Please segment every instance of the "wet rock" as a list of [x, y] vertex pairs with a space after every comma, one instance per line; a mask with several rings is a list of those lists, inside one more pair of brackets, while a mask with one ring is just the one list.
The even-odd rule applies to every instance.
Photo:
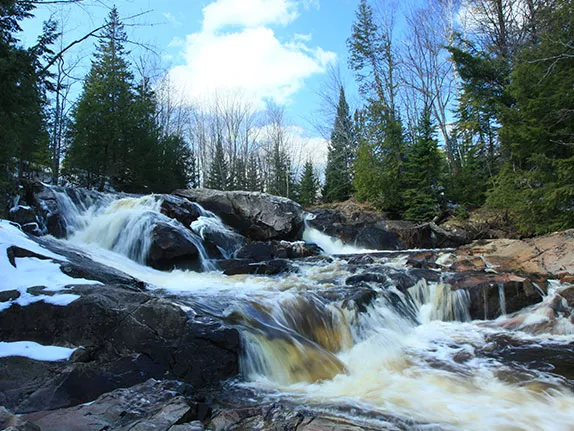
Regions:
[[223, 272], [226, 275], [252, 274], [257, 275], [276, 275], [287, 272], [292, 271], [293, 267], [287, 260], [277, 259], [261, 262], [249, 259], [230, 259], [226, 260], [217, 261], [217, 265]]
[[9, 214], [10, 220], [22, 226], [33, 223], [37, 223], [37, 216], [36, 212], [33, 207], [17, 205], [16, 207], [11, 208]]
[[362, 286], [364, 287], [353, 289], [345, 298], [342, 303], [342, 307], [353, 310], [357, 312], [362, 313], [367, 311], [367, 307], [372, 304], [377, 297], [377, 292], [370, 288]]
[[19, 298], [21, 293], [17, 290], [6, 290], [4, 291], [0, 291], [0, 302], [6, 302], [14, 300]]
[[193, 189], [189, 190], [177, 190], [175, 194], [198, 203], [203, 207], [219, 216], [225, 223], [233, 228], [240, 234], [257, 241], [264, 241], [274, 239], [291, 241], [300, 239], [304, 226], [302, 208], [297, 204], [289, 199], [261, 193], [236, 191], [228, 192], [205, 189]]
[[200, 214], [200, 210], [195, 204], [184, 198], [167, 194], [156, 195], [162, 200], [160, 211], [169, 218], [177, 220], [185, 226], [189, 228], [190, 224], [199, 218]]
[[189, 238], [190, 233], [185, 233], [179, 228], [167, 223], [159, 222], [153, 227], [152, 237], [152, 241], [147, 260], [147, 264], [154, 268], [162, 270], [170, 270], [176, 268], [195, 268], [199, 266], [199, 252], [196, 246]]
[[329, 235], [340, 239], [345, 243], [364, 248], [382, 250], [391, 250], [421, 248], [433, 248], [456, 247], [470, 242], [471, 238], [465, 231], [452, 229], [448, 230], [433, 223], [426, 223], [418, 224], [407, 221], [398, 221], [388, 220], [384, 214], [371, 211], [350, 211], [346, 210], [342, 212], [338, 209], [322, 209], [311, 211], [315, 218], [308, 221], [309, 225]]
[[389, 279], [386, 274], [376, 273], [364, 273], [351, 276], [346, 279], [345, 284], [350, 285], [355, 285], [363, 283], [377, 283], [387, 285], [389, 284]]
[[236, 252], [235, 257], [239, 259], [250, 259], [254, 261], [262, 261], [271, 260], [276, 258], [285, 259], [303, 258], [320, 255], [322, 251], [319, 247], [314, 244], [309, 244], [302, 242], [272, 241], [266, 242], [253, 242], [246, 245], [241, 248]]
[[187, 402], [184, 396], [186, 386], [172, 381], [159, 381], [150, 380], [132, 387], [117, 389], [101, 396], [92, 403], [69, 408], [47, 411], [43, 411], [26, 415], [25, 418], [37, 425], [44, 431], [58, 431], [63, 430], [74, 431], [129, 430], [136, 431], [153, 430], [160, 431], [177, 430], [178, 424], [186, 423], [193, 419], [193, 410]]
[[291, 408], [276, 404], [253, 407], [247, 407], [217, 411], [206, 425], [209, 430], [220, 431], [234, 429], [287, 430], [322, 431], [322, 430], [343, 431], [376, 430], [364, 423], [357, 424], [341, 417], [331, 416], [300, 408]]
[[374, 263], [374, 258], [368, 255], [358, 255], [348, 260], [349, 265], [368, 265]]
[[25, 420], [20, 417], [13, 414], [4, 408], [0, 406], [0, 429], [7, 431], [41, 431], [41, 429], [36, 425]]
[[468, 272], [457, 273], [446, 278], [445, 282], [451, 285], [454, 290], [463, 289], [469, 293], [470, 303], [469, 311], [472, 319], [494, 319], [505, 313], [512, 313], [526, 307], [542, 301], [542, 296], [529, 279], [509, 273], [499, 274], [466, 271]]
[[[86, 351], [77, 356], [74, 363], [52, 364], [48, 366], [38, 361], [32, 361], [35, 365], [26, 364], [19, 366], [5, 358], [1, 363], [0, 393], [10, 393], [4, 404], [16, 411], [33, 411], [63, 407], [91, 401], [100, 394], [128, 384], [135, 384], [150, 377], [160, 378], [167, 375], [200, 387], [215, 384], [236, 374], [238, 370], [239, 337], [237, 331], [215, 320], [195, 315], [188, 315], [178, 307], [148, 294], [124, 289], [120, 286], [79, 286], [68, 291], [82, 297], [64, 307], [38, 302], [24, 307], [14, 306], [0, 313], [0, 339], [7, 341], [30, 340], [44, 345], [83, 346]], [[23, 374], [16, 370], [29, 370]]]

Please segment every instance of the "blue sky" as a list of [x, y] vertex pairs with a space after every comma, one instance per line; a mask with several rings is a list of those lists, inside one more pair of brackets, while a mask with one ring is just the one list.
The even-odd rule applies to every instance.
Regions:
[[[144, 15], [127, 22], [138, 25], [126, 27], [129, 38], [139, 43], [151, 45], [160, 55], [162, 68], [169, 73], [172, 85], [182, 98], [191, 101], [205, 98], [214, 92], [236, 91], [229, 89], [239, 87], [244, 96], [253, 100], [254, 104], [262, 107], [267, 99], [285, 105], [288, 121], [303, 128], [307, 136], [318, 135], [312, 126], [320, 104], [317, 93], [325, 82], [327, 69], [338, 64], [353, 92], [352, 78], [346, 70], [347, 56], [345, 42], [350, 33], [358, 0], [116, 0], [115, 4], [123, 18], [150, 11]], [[109, 10], [101, 4], [112, 5], [106, 0], [86, 0], [81, 7], [77, 5], [62, 8], [44, 6], [36, 10], [36, 18], [23, 23], [23, 39], [29, 44], [41, 29], [41, 21], [53, 14], [64, 21], [65, 39], [70, 41], [80, 37], [103, 23]], [[92, 39], [77, 47], [69, 56], [83, 59], [75, 75], [85, 74], [96, 41]], [[143, 51], [136, 46], [131, 46], [134, 61]]]

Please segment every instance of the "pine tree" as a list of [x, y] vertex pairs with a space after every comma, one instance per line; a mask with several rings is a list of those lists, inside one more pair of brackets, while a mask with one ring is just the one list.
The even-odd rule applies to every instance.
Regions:
[[51, 88], [50, 74], [44, 70], [43, 62], [53, 54], [49, 47], [57, 37], [55, 23], [50, 21], [44, 23], [43, 32], [34, 46], [26, 49], [21, 46], [17, 36], [21, 29], [19, 23], [22, 19], [33, 16], [31, 13], [35, 6], [32, 2], [11, 0], [3, 2], [0, 8], [0, 88], [0, 191], [5, 192], [16, 174], [21, 179], [50, 166], [46, 114], [47, 102], [46, 94]]
[[263, 189], [263, 183], [261, 178], [258, 159], [256, 153], [251, 153], [249, 157], [248, 162], [246, 176], [246, 190], [250, 191], [254, 191], [261, 192]]
[[442, 190], [441, 180], [443, 161], [438, 148], [438, 142], [436, 138], [436, 128], [432, 122], [430, 108], [426, 106], [422, 113], [415, 140], [409, 149], [404, 166], [403, 184], [404, 190], [404, 201], [405, 207], [404, 218], [417, 221], [428, 221], [438, 214], [440, 203], [440, 194]]
[[509, 210], [510, 215], [524, 234], [537, 234], [574, 227], [574, 114], [572, 108], [574, 104], [574, 52], [571, 42], [574, 38], [574, 12], [568, 0], [559, 0], [550, 3], [538, 11], [537, 35], [535, 39], [518, 53], [518, 60], [512, 73], [508, 91], [515, 101], [513, 105], [504, 109], [502, 118], [501, 142], [508, 159], [502, 170], [494, 179], [494, 187], [488, 192], [487, 205]]
[[228, 170], [228, 164], [225, 155], [221, 139], [218, 137], [208, 176], [206, 184], [208, 188], [219, 190], [227, 190], [229, 185]]
[[299, 186], [299, 192], [298, 201], [301, 205], [306, 206], [310, 206], [315, 204], [317, 199], [317, 195], [319, 188], [319, 182], [315, 174], [313, 165], [311, 161], [307, 161], [304, 166], [303, 174], [300, 181]]
[[67, 160], [68, 171], [81, 185], [103, 189], [107, 183], [114, 188], [126, 184], [129, 173], [128, 161], [132, 144], [131, 138], [136, 127], [132, 111], [135, 97], [132, 84], [133, 76], [130, 71], [124, 46], [127, 40], [127, 36], [120, 21], [118, 11], [114, 7], [109, 15], [87, 77], [79, 100], [73, 112], [72, 138]]
[[352, 120], [350, 114], [343, 87], [341, 87], [336, 117], [331, 135], [327, 164], [325, 171], [325, 183], [323, 191], [323, 199], [326, 202], [341, 201], [347, 200], [352, 194], [351, 168], [354, 155], [354, 137]]

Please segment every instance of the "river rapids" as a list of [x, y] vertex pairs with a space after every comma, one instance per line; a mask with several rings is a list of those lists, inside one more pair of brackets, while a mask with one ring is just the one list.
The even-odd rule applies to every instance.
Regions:
[[[468, 294], [463, 290], [453, 292], [440, 282], [419, 281], [408, 289], [400, 289], [391, 282], [370, 284], [376, 296], [363, 302], [357, 289], [344, 285], [349, 276], [370, 266], [407, 272], [404, 253], [373, 255], [375, 260], [362, 266], [352, 265], [346, 255], [369, 252], [340, 243], [308, 227], [303, 239], [319, 244], [327, 253], [322, 258], [293, 261], [297, 271], [281, 276], [242, 275], [224, 276], [210, 260], [201, 240], [207, 231], [217, 231], [230, 237], [236, 234], [212, 213], [206, 212], [188, 228], [160, 213], [160, 199], [153, 196], [120, 198], [103, 195], [90, 201], [73, 202], [64, 192], [57, 192], [58, 198], [65, 214], [68, 236], [62, 243], [89, 255], [93, 260], [118, 269], [145, 282], [158, 293], [183, 307], [192, 307], [222, 319], [238, 328], [242, 337], [241, 377], [232, 384], [251, 390], [263, 399], [281, 400], [339, 414], [357, 423], [380, 429], [400, 429], [398, 423], [412, 423], [412, 429], [431, 430], [574, 431], [574, 400], [573, 385], [574, 329], [568, 320], [557, 322], [549, 331], [533, 334], [521, 330], [524, 324], [544, 319], [546, 308], [563, 286], [553, 282], [543, 303], [510, 316], [504, 316], [494, 321], [470, 321]], [[159, 220], [183, 229], [200, 251], [203, 271], [158, 271], [144, 265], [153, 225]], [[224, 256], [231, 256], [234, 250], [221, 250]], [[550, 359], [547, 351], [558, 352]]]

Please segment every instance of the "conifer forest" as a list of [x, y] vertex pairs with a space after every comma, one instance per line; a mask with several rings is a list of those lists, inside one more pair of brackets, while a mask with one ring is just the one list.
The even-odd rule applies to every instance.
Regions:
[[318, 165], [309, 154], [295, 154], [289, 141], [284, 107], [271, 103], [260, 111], [239, 96], [214, 98], [209, 107], [183, 105], [166, 78], [147, 73], [130, 54], [129, 28], [115, 7], [99, 28], [86, 29], [86, 40], [74, 41], [92, 49], [89, 71], [82, 78], [78, 95], [70, 98], [66, 42], [61, 44], [61, 24], [56, 20], [45, 21], [43, 32], [32, 47], [21, 43], [21, 23], [49, 2], [24, 0], [0, 0], [0, 188], [4, 200], [26, 179], [132, 193], [161, 193], [183, 188], [260, 191], [293, 199], [306, 206], [350, 200], [366, 202], [394, 218], [427, 222], [448, 213], [461, 217], [480, 207], [503, 212], [523, 235], [534, 235], [574, 227], [574, 6], [571, 0], [430, 0], [405, 11], [388, 1], [359, 0], [352, 27], [339, 29], [346, 38], [349, 77], [359, 94], [352, 103], [347, 82], [338, 79], [325, 101], [329, 117], [324, 126], [328, 149], [326, 164]]

